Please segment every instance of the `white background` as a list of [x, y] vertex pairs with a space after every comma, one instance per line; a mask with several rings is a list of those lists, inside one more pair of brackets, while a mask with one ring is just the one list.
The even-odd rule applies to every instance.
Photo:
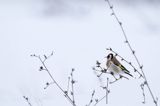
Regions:
[[[82, 2], [70, 0], [66, 1], [60, 0], [48, 0], [20, 1], [1, 0], [0, 3], [0, 59], [0, 106], [28, 106], [27, 102], [24, 100], [23, 96], [29, 97], [29, 100], [33, 106], [70, 106], [70, 103], [65, 98], [59, 89], [55, 85], [51, 85], [47, 90], [44, 91], [45, 83], [51, 81], [46, 72], [39, 72], [38, 70], [40, 65], [41, 65], [38, 59], [29, 57], [32, 54], [42, 55], [45, 54], [49, 54], [54, 50], [54, 56], [47, 61], [47, 66], [54, 77], [64, 90], [67, 88], [67, 80], [72, 68], [76, 69], [74, 77], [77, 82], [75, 85], [75, 99], [78, 106], [85, 106], [89, 101], [91, 96], [92, 90], [96, 90], [95, 98], [100, 98], [106, 93], [99, 87], [101, 84], [94, 73], [91, 67], [95, 66], [96, 60], [106, 63], [104, 57], [109, 53], [104, 49], [111, 47], [121, 55], [130, 61], [137, 65], [129, 49], [124, 42], [124, 38], [120, 29], [115, 19], [111, 16], [111, 12], [106, 2], [102, 1], [98, 2], [99, 1], [92, 2], [88, 0], [87, 2], [81, 1]], [[159, 71], [160, 47], [159, 49], [160, 41], [160, 20], [159, 22], [160, 15], [159, 10], [160, 8], [158, 3], [131, 3], [127, 4], [114, 0], [112, 3], [118, 16], [122, 22], [130, 42], [135, 50], [140, 61], [143, 65], [146, 76], [153, 92], [156, 97], [160, 97]], [[109, 95], [109, 102], [108, 106], [143, 106], [145, 105], [141, 103], [143, 99], [141, 90], [139, 86], [141, 80], [130, 78], [130, 80], [126, 80], [124, 79], [110, 86], [111, 93]], [[145, 88], [146, 94], [146, 106], [154, 106], [150, 95], [147, 88]], [[139, 76], [129, 67], [124, 63], [135, 77]], [[103, 101], [99, 103], [99, 106], [106, 106], [104, 99]]]

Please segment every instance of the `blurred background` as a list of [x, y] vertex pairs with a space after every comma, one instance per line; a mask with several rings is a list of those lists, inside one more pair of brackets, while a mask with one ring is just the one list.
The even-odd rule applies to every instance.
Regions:
[[[32, 54], [42, 55], [45, 54], [50, 54], [53, 50], [55, 55], [47, 61], [47, 66], [56, 80], [61, 85], [63, 89], [67, 89], [67, 80], [72, 68], [76, 69], [74, 78], [77, 82], [75, 85], [75, 93], [76, 103], [79, 105], [85, 105], [89, 102], [91, 94], [94, 88], [96, 92], [95, 98], [101, 98], [105, 93], [99, 86], [104, 85], [97, 78], [92, 68], [98, 60], [105, 64], [106, 60], [103, 58], [109, 53], [104, 49], [111, 47], [126, 59], [133, 62], [136, 67], [137, 65], [127, 46], [124, 44], [124, 40], [121, 30], [116, 21], [111, 15], [111, 11], [105, 0], [0, 0], [0, 51], [1, 49], [0, 58], [0, 105], [5, 106], [28, 106], [28, 105], [22, 96], [28, 96], [33, 106], [51, 106], [55, 105], [60, 106], [70, 106], [70, 104], [63, 96], [56, 86], [52, 85], [46, 90], [43, 89], [46, 82], [50, 82], [51, 80], [45, 72], [39, 72], [38, 69], [41, 64], [37, 59], [29, 57]], [[110, 0], [118, 17], [122, 23], [131, 44], [135, 50], [138, 57], [141, 63], [144, 67], [145, 72], [152, 90], [155, 96], [159, 97], [160, 93], [159, 79], [160, 70], [154, 66], [159, 66], [160, 52], [159, 44], [160, 45], [160, 0]], [[111, 93], [109, 95], [109, 106], [121, 105], [126, 106], [143, 106], [145, 105], [141, 103], [143, 99], [141, 90], [139, 86], [141, 82], [137, 79], [130, 79], [129, 81], [124, 79], [110, 86]], [[152, 99], [146, 87], [146, 102], [145, 106], [153, 106]], [[131, 72], [136, 78], [138, 77], [131, 67], [124, 63], [123, 63]], [[105, 106], [105, 100], [104, 100], [98, 105]]]

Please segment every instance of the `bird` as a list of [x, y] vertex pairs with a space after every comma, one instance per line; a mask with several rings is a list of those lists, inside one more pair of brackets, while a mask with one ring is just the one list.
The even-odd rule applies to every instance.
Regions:
[[112, 53], [111, 53], [109, 54], [108, 54], [107, 58], [106, 56], [107, 60], [106, 65], [108, 69], [109, 70], [113, 73], [115, 74], [119, 74], [121, 77], [121, 73], [124, 73], [132, 77], [134, 76], [131, 74], [130, 73], [124, 66], [120, 63]]

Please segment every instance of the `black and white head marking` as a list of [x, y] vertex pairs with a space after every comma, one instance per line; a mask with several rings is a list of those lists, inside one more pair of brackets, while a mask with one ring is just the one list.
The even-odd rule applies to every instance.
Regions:
[[111, 52], [109, 55], [108, 53], [107, 59], [109, 60], [113, 59], [113, 54]]

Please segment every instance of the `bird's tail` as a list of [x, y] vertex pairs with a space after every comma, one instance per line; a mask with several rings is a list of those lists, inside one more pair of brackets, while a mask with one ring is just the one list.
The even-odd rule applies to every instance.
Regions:
[[124, 72], [124, 73], [129, 75], [129, 76], [133, 77], [133, 75], [125, 71]]

